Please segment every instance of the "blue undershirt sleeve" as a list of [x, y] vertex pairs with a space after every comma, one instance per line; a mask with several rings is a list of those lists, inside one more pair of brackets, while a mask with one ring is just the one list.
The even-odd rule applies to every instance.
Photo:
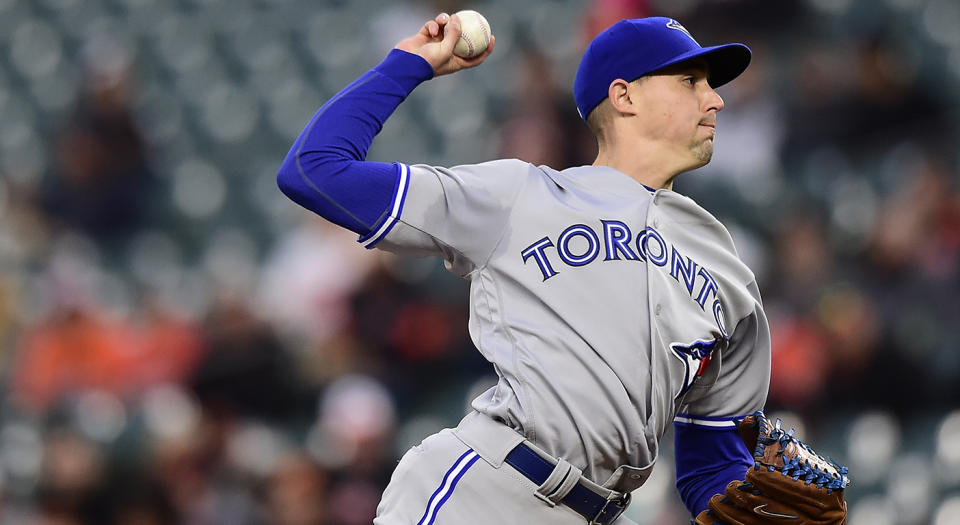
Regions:
[[676, 485], [682, 501], [694, 517], [707, 508], [708, 500], [715, 494], [722, 493], [726, 486], [730, 481], [743, 479], [747, 469], [754, 465], [754, 461], [735, 428], [726, 428], [718, 429], [689, 424], [674, 422], [675, 438]]
[[433, 69], [422, 57], [394, 48], [380, 64], [346, 87], [320, 108], [298, 137], [283, 161], [277, 176], [278, 186], [284, 194], [302, 206], [337, 224], [362, 235], [370, 234], [386, 218], [395, 193], [402, 167], [397, 163], [368, 162], [364, 160], [372, 141], [386, 120], [415, 87], [433, 77]]

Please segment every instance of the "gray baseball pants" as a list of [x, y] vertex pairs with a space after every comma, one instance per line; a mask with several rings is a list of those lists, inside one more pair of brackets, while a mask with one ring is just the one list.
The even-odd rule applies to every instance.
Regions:
[[[504, 461], [507, 453], [525, 439], [508, 427], [475, 412], [470, 414], [454, 429], [445, 429], [425, 439], [421, 444], [410, 449], [401, 459], [379, 504], [373, 525], [494, 525], [513, 524], [586, 525], [587, 519], [562, 503], [554, 504], [537, 495], [539, 486]], [[632, 521], [622, 516], [612, 523], [618, 525], [637, 525]]]

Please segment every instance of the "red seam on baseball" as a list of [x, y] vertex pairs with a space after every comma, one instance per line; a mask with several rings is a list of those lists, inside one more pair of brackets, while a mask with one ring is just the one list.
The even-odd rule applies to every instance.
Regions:
[[481, 23], [481, 29], [485, 38], [485, 41], [488, 46], [490, 41], [490, 36], [488, 32], [487, 27], [485, 24]]
[[471, 40], [469, 36], [465, 34], [461, 34], [461, 38], [463, 38], [467, 44], [468, 46], [468, 57], [472, 57], [474, 54], [474, 45]]

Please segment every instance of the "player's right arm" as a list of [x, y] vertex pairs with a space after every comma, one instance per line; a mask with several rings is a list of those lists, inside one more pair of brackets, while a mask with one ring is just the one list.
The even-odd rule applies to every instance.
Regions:
[[460, 35], [459, 19], [443, 13], [424, 24], [418, 33], [400, 42], [381, 63], [345, 88], [321, 107], [298, 137], [281, 165], [277, 178], [281, 191], [297, 203], [335, 223], [364, 236], [374, 233], [388, 216], [402, 179], [403, 166], [397, 163], [368, 162], [364, 159], [373, 139], [396, 108], [419, 84], [431, 78], [480, 65], [493, 50], [493, 40], [484, 54], [472, 59], [464, 59], [453, 55], [454, 46]]

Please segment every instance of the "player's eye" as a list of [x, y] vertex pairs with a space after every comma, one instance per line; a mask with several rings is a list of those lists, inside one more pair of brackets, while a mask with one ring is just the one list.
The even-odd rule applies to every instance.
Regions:
[[695, 85], [697, 79], [693, 76], [686, 76], [682, 78], [682, 82], [683, 82], [691, 86]]

